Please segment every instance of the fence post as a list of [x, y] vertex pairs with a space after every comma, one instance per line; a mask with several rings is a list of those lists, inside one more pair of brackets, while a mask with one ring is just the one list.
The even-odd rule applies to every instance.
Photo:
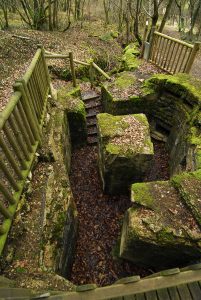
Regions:
[[76, 77], [74, 65], [73, 56], [73, 52], [70, 52], [69, 55], [70, 65], [72, 78], [73, 82], [73, 86], [76, 87], [77, 86], [76, 83]]
[[145, 44], [147, 36], [148, 28], [148, 21], [146, 21], [146, 23], [143, 37], [142, 42], [141, 53], [140, 58], [143, 58], [145, 48]]
[[185, 68], [185, 73], [187, 73], [187, 75], [190, 71], [194, 61], [196, 54], [199, 49], [200, 43], [198, 42], [197, 41], [194, 45], [194, 46], [190, 55], [189, 59]]
[[154, 38], [154, 33], [156, 29], [156, 26], [153, 26], [151, 29], [149, 43], [150, 44], [148, 53], [147, 58], [148, 61], [150, 58], [150, 54], [151, 56], [153, 46]]
[[91, 84], [91, 88], [95, 87], [94, 86], [94, 74], [93, 61], [90, 61], [89, 74]]
[[50, 76], [48, 68], [45, 57], [45, 50], [42, 44], [38, 44], [37, 47], [37, 48], [42, 50], [42, 58], [45, 69], [45, 74], [49, 87], [50, 94], [52, 97], [53, 98], [51, 87], [50, 83], [51, 84]]

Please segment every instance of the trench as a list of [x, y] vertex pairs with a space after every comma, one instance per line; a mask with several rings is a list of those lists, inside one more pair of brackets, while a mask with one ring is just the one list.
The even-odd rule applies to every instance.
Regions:
[[[74, 149], [72, 156], [72, 163], [70, 177], [71, 186], [77, 207], [79, 224], [76, 251], [70, 279], [74, 284], [78, 285], [91, 283], [95, 283], [99, 286], [103, 286], [112, 284], [120, 278], [135, 275], [135, 274], [144, 277], [156, 271], [153, 269], [140, 267], [128, 261], [118, 258], [117, 253], [124, 213], [131, 205], [129, 193], [126, 195], [112, 196], [103, 193], [101, 182], [98, 169], [98, 147], [87, 145], [79, 149]], [[145, 181], [166, 180], [169, 178], [168, 167], [168, 162], [169, 158], [163, 142], [152, 140], [154, 144], [154, 150], [155, 154], [151, 169], [147, 173], [145, 177]]]

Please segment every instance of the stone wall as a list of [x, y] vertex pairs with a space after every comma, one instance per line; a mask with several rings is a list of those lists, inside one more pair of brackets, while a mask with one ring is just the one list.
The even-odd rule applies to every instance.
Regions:
[[[132, 84], [134, 84], [134, 79], [130, 80], [130, 84], [117, 86], [118, 77], [114, 82], [106, 84], [102, 87], [102, 100], [105, 111], [114, 115], [118, 115], [136, 113], [145, 113], [149, 120], [151, 127], [151, 132], [158, 131], [166, 136], [167, 144], [167, 148], [170, 154], [170, 174], [172, 175], [185, 170], [192, 171], [197, 169], [201, 162], [200, 155], [201, 151], [199, 138], [201, 130], [200, 123], [201, 93], [201, 82], [185, 74], [169, 75], [161, 75], [156, 75], [145, 81], [137, 95], [132, 95]], [[121, 76], [132, 76], [126, 73]], [[115, 92], [118, 88], [118, 93]]]

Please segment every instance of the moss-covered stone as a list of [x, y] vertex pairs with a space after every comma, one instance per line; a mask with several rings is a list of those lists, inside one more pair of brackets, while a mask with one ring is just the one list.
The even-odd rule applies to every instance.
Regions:
[[150, 139], [149, 132], [149, 125], [145, 116], [141, 114], [139, 115], [113, 116], [106, 113], [98, 115], [99, 146], [99, 167], [105, 192], [115, 194], [123, 193], [127, 191], [131, 182], [141, 181], [150, 164], [153, 157], [153, 146]]
[[101, 38], [99, 39], [106, 42], [111, 41], [116, 38], [117, 38], [119, 33], [116, 31], [111, 31], [109, 32], [108, 32], [103, 35], [102, 35], [98, 38]]
[[187, 74], [177, 74], [173, 76], [171, 75], [158, 74], [149, 79], [149, 82], [159, 86], [157, 87], [164, 90], [164, 88], [169, 90], [176, 95], [177, 95], [182, 98], [180, 99], [184, 99], [190, 104], [201, 104], [201, 81]]
[[136, 45], [133, 43], [131, 44], [129, 44], [124, 50], [124, 54], [122, 58], [122, 61], [123, 69], [127, 71], [133, 71], [137, 69], [140, 65], [141, 64], [141, 60], [137, 58], [140, 54], [140, 52]]
[[178, 190], [184, 202], [189, 208], [197, 221], [201, 228], [201, 169], [197, 171], [189, 173], [185, 173], [178, 175], [174, 176], [171, 180], [174, 185]]
[[49, 113], [51, 122], [47, 122], [48, 125], [45, 132], [48, 137], [48, 147], [44, 149], [43, 156], [46, 150], [54, 156], [54, 160], [48, 161], [39, 161], [32, 173], [33, 178], [32, 185], [29, 186], [23, 197], [27, 201], [20, 201], [20, 209], [15, 216], [12, 229], [12, 238], [8, 244], [8, 249], [13, 249], [15, 254], [7, 269], [7, 274], [12, 273], [15, 278], [18, 287], [22, 286], [35, 289], [58, 289], [72, 290], [73, 284], [57, 275], [56, 273], [66, 277], [70, 272], [72, 265], [75, 248], [77, 229], [77, 212], [70, 185], [68, 174], [70, 166], [70, 158], [71, 154], [68, 123], [65, 112], [63, 108], [55, 107], [50, 109]]
[[[118, 74], [112, 82], [102, 85], [102, 101], [105, 112], [116, 115], [130, 114], [135, 113], [140, 113], [144, 111], [147, 106], [147, 101], [143, 99], [138, 95], [134, 95], [132, 90], [135, 90], [135, 84], [137, 79], [133, 73], [129, 72], [123, 72]], [[131, 90], [132, 92], [128, 92]]]
[[65, 87], [58, 91], [58, 99], [59, 103], [61, 103], [64, 110], [66, 111], [69, 124], [70, 130], [71, 139], [73, 146], [78, 146], [82, 145], [86, 143], [87, 136], [86, 121], [86, 114], [84, 102], [80, 99], [80, 88], [78, 87], [72, 90], [68, 91], [66, 91]]
[[125, 215], [121, 237], [120, 254], [121, 257], [132, 261], [137, 264], [151, 266], [159, 268], [169, 267], [173, 267], [201, 258], [201, 231], [192, 214], [187, 208], [181, 199], [180, 195], [170, 182], [166, 181], [162, 182], [157, 182], [137, 184], [132, 184], [132, 200], [134, 207], [129, 209]]

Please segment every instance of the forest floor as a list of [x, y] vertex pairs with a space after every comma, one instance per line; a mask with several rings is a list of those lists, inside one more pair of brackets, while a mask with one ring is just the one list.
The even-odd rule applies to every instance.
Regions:
[[[95, 283], [99, 286], [103, 286], [111, 284], [120, 278], [129, 276], [138, 275], [143, 277], [155, 271], [148, 268], [141, 268], [130, 262], [116, 258], [114, 254], [118, 255], [118, 241], [120, 237], [121, 228], [125, 211], [132, 205], [128, 195], [114, 196], [104, 194], [102, 188], [101, 180], [98, 171], [98, 152], [96, 146], [86, 146], [82, 148], [74, 150], [72, 157], [72, 164], [70, 177], [71, 185], [77, 207], [79, 218], [79, 229], [76, 254], [71, 276], [71, 281], [75, 284], [80, 284]], [[168, 155], [165, 149], [164, 143], [153, 140], [155, 153], [152, 166], [146, 176], [146, 181], [159, 180], [166, 180], [169, 178], [168, 169]]]
[[[90, 58], [95, 58], [107, 57], [108, 69], [112, 69], [119, 60], [122, 53], [122, 48], [116, 39], [108, 41], [101, 40], [103, 35], [115, 29], [114, 26], [104, 26], [103, 22], [99, 21], [95, 21], [92, 24], [87, 21], [81, 29], [79, 25], [72, 26], [67, 32], [52, 32], [31, 30], [23, 28], [19, 28], [6, 31], [0, 30], [0, 112], [4, 108], [7, 103], [12, 92], [12, 87], [15, 81], [16, 80], [22, 77], [30, 63], [37, 49], [37, 45], [41, 44], [49, 51], [64, 54], [70, 53], [68, 52], [73, 50], [74, 58], [85, 61]], [[191, 75], [201, 78], [201, 48], [197, 55], [197, 56], [191, 71]], [[176, 27], [167, 25], [164, 31], [164, 33], [177, 38], [181, 38], [178, 32]], [[52, 66], [66, 68], [66, 61], [62, 60], [58, 60], [50, 62]]]
[[[76, 59], [84, 61], [91, 58], [101, 59], [105, 57], [107, 60], [107, 68], [111, 70], [120, 59], [122, 53], [122, 49], [116, 39], [108, 41], [101, 40], [106, 32], [113, 30], [113, 26], [105, 27], [102, 21], [94, 21], [92, 27], [91, 23], [86, 22], [82, 29], [79, 25], [72, 26], [68, 31], [64, 32], [52, 31], [54, 32], [30, 30], [21, 28], [4, 31], [0, 30], [0, 112], [4, 108], [7, 103], [12, 92], [12, 87], [16, 79], [20, 79], [24, 74], [32, 59], [37, 49], [37, 44], [42, 44], [47, 51], [62, 54], [67, 54], [72, 51]], [[66, 60], [56, 60], [49, 61], [52, 67], [62, 68], [65, 70], [68, 66]]]

